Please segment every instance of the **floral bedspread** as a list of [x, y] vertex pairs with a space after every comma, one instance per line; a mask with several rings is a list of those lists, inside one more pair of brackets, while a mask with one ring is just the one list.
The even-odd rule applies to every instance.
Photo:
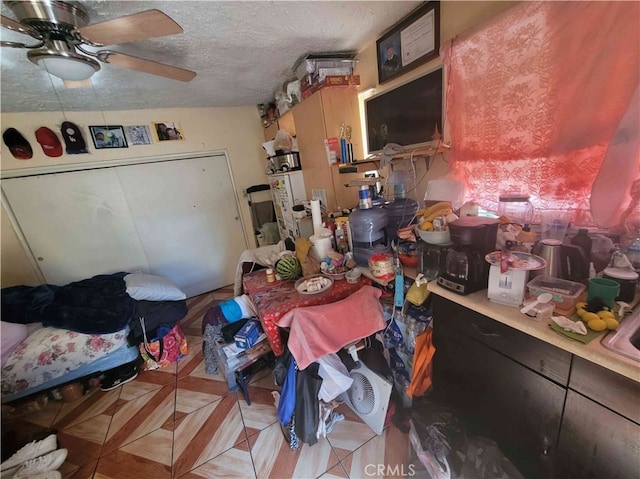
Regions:
[[22, 342], [10, 356], [2, 370], [1, 379], [2, 395], [9, 394], [29, 389], [61, 376], [70, 371], [77, 369], [81, 365], [90, 363], [104, 356], [126, 344], [126, 329], [111, 334], [85, 334], [63, 329], [39, 326]]

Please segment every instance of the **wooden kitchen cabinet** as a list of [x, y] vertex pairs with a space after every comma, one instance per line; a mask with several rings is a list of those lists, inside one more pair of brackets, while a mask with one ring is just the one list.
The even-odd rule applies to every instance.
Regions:
[[[433, 381], [435, 392], [448, 403], [456, 406], [461, 412], [472, 434], [488, 437], [496, 441], [503, 452], [526, 478], [547, 478], [552, 476], [553, 460], [556, 442], [560, 428], [566, 390], [560, 385], [508, 356], [498, 341], [496, 350], [478, 339], [478, 332], [493, 340], [500, 339], [501, 334], [481, 323], [477, 319], [491, 320], [436, 295], [434, 299], [434, 342], [436, 349], [434, 360]], [[533, 339], [512, 330], [519, 335], [510, 335], [507, 342], [515, 349], [529, 350], [533, 356], [545, 357], [544, 348], [538, 351], [537, 344], [527, 344]], [[566, 358], [567, 372], [571, 355]]]
[[289, 110], [270, 125], [264, 129], [264, 135], [265, 141], [270, 141], [274, 139], [278, 130], [284, 130], [288, 132], [292, 137], [296, 137], [296, 130], [292, 110]]
[[556, 459], [555, 478], [603, 479], [636, 479], [640, 473], [640, 426], [633, 422], [572, 390], [568, 392]]
[[627, 378], [581, 358], [576, 357], [573, 364], [556, 458], [555, 477], [604, 478], [637, 478], [640, 472], [640, 384]]
[[433, 298], [435, 348], [432, 394], [439, 400], [457, 407], [471, 434], [486, 436], [496, 441], [500, 448], [526, 478], [637, 478], [640, 470], [640, 383], [632, 380], [519, 331], [435, 294]]
[[339, 173], [338, 166], [329, 166], [325, 149], [324, 140], [329, 137], [339, 137], [341, 125], [350, 125], [352, 129], [352, 141], [355, 158], [362, 158], [363, 152], [357, 93], [354, 87], [330, 87], [319, 90], [292, 108], [306, 191], [311, 199], [312, 189], [321, 189], [326, 191], [329, 212], [334, 211], [337, 207], [348, 208], [357, 206], [358, 190], [344, 186], [349, 180]]

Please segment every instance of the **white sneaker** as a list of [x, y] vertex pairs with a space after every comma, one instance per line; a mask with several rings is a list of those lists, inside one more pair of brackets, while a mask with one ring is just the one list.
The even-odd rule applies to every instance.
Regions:
[[57, 439], [56, 434], [51, 434], [45, 439], [38, 441], [33, 441], [25, 445], [0, 465], [0, 471], [4, 471], [20, 465], [26, 461], [49, 453], [57, 449]]
[[25, 478], [38, 477], [39, 474], [57, 470], [64, 462], [67, 456], [68, 450], [66, 449], [60, 449], [43, 456], [28, 460], [23, 465], [15, 474], [12, 478]]

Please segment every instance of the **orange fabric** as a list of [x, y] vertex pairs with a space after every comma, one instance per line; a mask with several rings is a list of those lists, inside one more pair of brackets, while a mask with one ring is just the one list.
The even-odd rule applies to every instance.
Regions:
[[409, 397], [420, 396], [424, 394], [432, 385], [432, 362], [436, 349], [433, 345], [432, 340], [433, 328], [428, 328], [417, 336], [414, 357], [413, 372], [411, 382], [407, 388], [406, 392]]
[[[582, 224], [592, 224], [589, 201], [592, 187], [620, 121], [629, 105], [640, 76], [640, 2], [523, 2], [498, 15], [476, 29], [450, 41], [441, 50], [447, 71], [447, 120], [450, 126], [452, 145], [450, 157], [454, 174], [467, 183], [466, 200], [471, 199], [496, 212], [499, 192], [518, 191], [526, 188], [536, 209], [564, 209], [573, 211], [574, 220]], [[629, 188], [632, 181], [639, 176], [640, 165], [637, 154], [634, 162], [625, 164], [625, 171], [617, 171], [620, 181], [618, 188]], [[620, 211], [627, 205], [615, 204]]]

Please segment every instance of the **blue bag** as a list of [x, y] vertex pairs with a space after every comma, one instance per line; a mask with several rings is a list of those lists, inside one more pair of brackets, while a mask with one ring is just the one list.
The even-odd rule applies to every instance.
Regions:
[[290, 422], [295, 409], [296, 397], [296, 364], [294, 358], [291, 356], [287, 372], [287, 374], [284, 381], [278, 405], [278, 418], [281, 425], [285, 426]]

